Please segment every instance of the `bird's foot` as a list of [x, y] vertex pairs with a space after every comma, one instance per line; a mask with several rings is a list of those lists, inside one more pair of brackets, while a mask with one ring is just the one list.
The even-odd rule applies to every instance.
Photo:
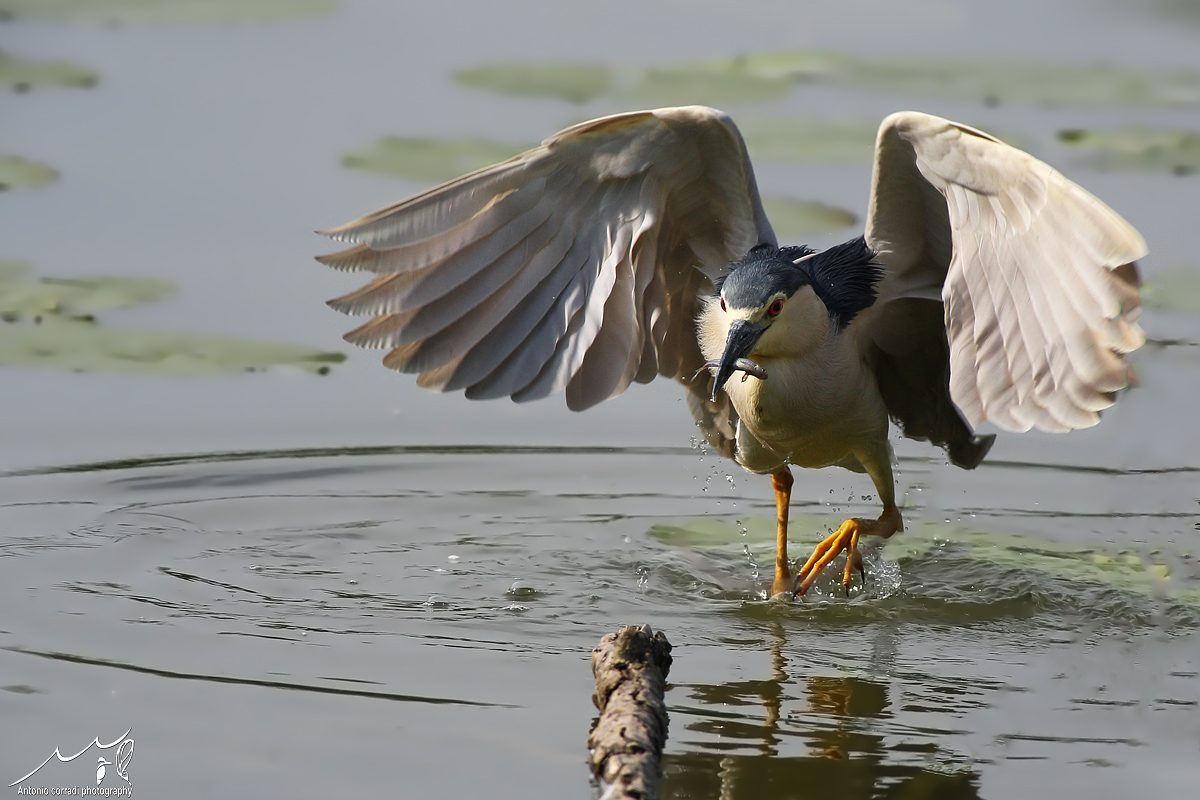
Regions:
[[796, 576], [793, 592], [796, 597], [806, 593], [821, 571], [843, 551], [847, 552], [847, 561], [843, 576], [842, 586], [848, 593], [853, 571], [857, 569], [865, 582], [865, 573], [862, 558], [857, 546], [860, 537], [868, 526], [874, 525], [875, 521], [855, 518], [845, 521], [838, 530], [819, 543]]
[[901, 516], [895, 505], [888, 502], [878, 520], [855, 518], [845, 521], [838, 530], [821, 542], [798, 572], [795, 582], [794, 595], [799, 596], [806, 593], [820, 572], [842, 552], [847, 552], [847, 561], [843, 576], [842, 585], [848, 594], [853, 571], [857, 570], [865, 583], [865, 571], [861, 555], [858, 550], [858, 542], [861, 536], [874, 535], [886, 539], [903, 528]]

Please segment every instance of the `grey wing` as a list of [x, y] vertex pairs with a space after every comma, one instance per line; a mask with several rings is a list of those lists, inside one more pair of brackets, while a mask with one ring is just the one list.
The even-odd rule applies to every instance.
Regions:
[[689, 388], [694, 412], [729, 428], [728, 404], [704, 404], [709, 388], [695, 334], [699, 294], [711, 290], [711, 280], [758, 243], [775, 244], [740, 133], [725, 114], [701, 106], [618, 114], [573, 126], [525, 153], [324, 233], [355, 247], [317, 260], [337, 269], [372, 272], [378, 276], [361, 289], [329, 302], [337, 311], [374, 318], [345, 336], [352, 344], [390, 349], [383, 364], [402, 372], [419, 373], [418, 385], [440, 391], [465, 390], [467, 397], [532, 400], [565, 390], [568, 406], [578, 411], [621, 393], [632, 381], [647, 382], [659, 374], [681, 379]]
[[1137, 231], [1103, 203], [1042, 162], [975, 129], [929, 115], [903, 111], [888, 117], [880, 127], [866, 237], [886, 268], [877, 302], [857, 326], [861, 343], [877, 357], [877, 375], [890, 411], [911, 434], [945, 445], [963, 466], [975, 466], [990, 443], [971, 436], [971, 430], [987, 420], [1010, 432], [1038, 429], [1060, 432], [1093, 425], [1131, 379], [1125, 356], [1145, 341], [1136, 323], [1140, 308], [1136, 260], [1146, 255], [1146, 245]]

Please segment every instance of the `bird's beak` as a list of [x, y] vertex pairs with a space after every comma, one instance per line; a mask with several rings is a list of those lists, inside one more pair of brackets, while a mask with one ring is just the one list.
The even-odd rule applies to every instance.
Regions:
[[[758, 377], [765, 377], [765, 372], [747, 359], [765, 329], [764, 327], [745, 320], [736, 320], [731, 325], [728, 333], [726, 346], [718, 367], [710, 400], [715, 401], [717, 394], [736, 370], [743, 369], [754, 374], [753, 369], [757, 369]], [[737, 362], [742, 361], [744, 365]]]

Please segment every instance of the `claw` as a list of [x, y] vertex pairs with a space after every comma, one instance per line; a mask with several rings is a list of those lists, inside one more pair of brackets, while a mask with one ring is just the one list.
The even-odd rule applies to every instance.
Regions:
[[848, 559], [843, 578], [843, 587], [848, 595], [851, 576], [854, 568], [863, 569], [860, 557], [856, 563], [858, 541], [861, 533], [866, 524], [863, 520], [853, 519], [845, 521], [839, 529], [817, 545], [812, 554], [797, 575], [797, 583], [793, 593], [794, 597], [804, 595], [809, 589], [819, 573], [841, 553], [846, 550]]
[[903, 528], [899, 511], [893, 503], [889, 502], [884, 505], [884, 511], [877, 520], [855, 519], [846, 520], [837, 531], [827, 537], [817, 545], [812, 554], [797, 574], [793, 589], [793, 598], [805, 594], [819, 573], [843, 551], [847, 551], [847, 562], [843, 575], [843, 586], [848, 594], [853, 571], [857, 569], [864, 585], [866, 581], [865, 565], [858, 549], [860, 536], [871, 535], [886, 539]]
[[865, 583], [865, 570], [862, 558], [857, 546], [861, 531], [857, 527], [851, 535], [851, 540], [849, 544], [846, 548], [847, 554], [847, 560], [842, 583], [847, 597], [849, 597], [851, 580], [852, 574], [854, 569], [858, 569], [860, 575], [864, 576], [863, 582]]

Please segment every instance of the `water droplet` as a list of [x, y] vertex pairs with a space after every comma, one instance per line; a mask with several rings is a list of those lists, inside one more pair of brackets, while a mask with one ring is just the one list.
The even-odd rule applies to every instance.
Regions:
[[637, 567], [635, 571], [637, 575], [637, 584], [639, 589], [643, 589], [648, 585], [650, 574], [650, 569], [646, 566], [642, 565]]
[[530, 583], [524, 580], [518, 579], [512, 583], [507, 593], [510, 597], [517, 598], [530, 598], [534, 597], [538, 594], [538, 590]]

